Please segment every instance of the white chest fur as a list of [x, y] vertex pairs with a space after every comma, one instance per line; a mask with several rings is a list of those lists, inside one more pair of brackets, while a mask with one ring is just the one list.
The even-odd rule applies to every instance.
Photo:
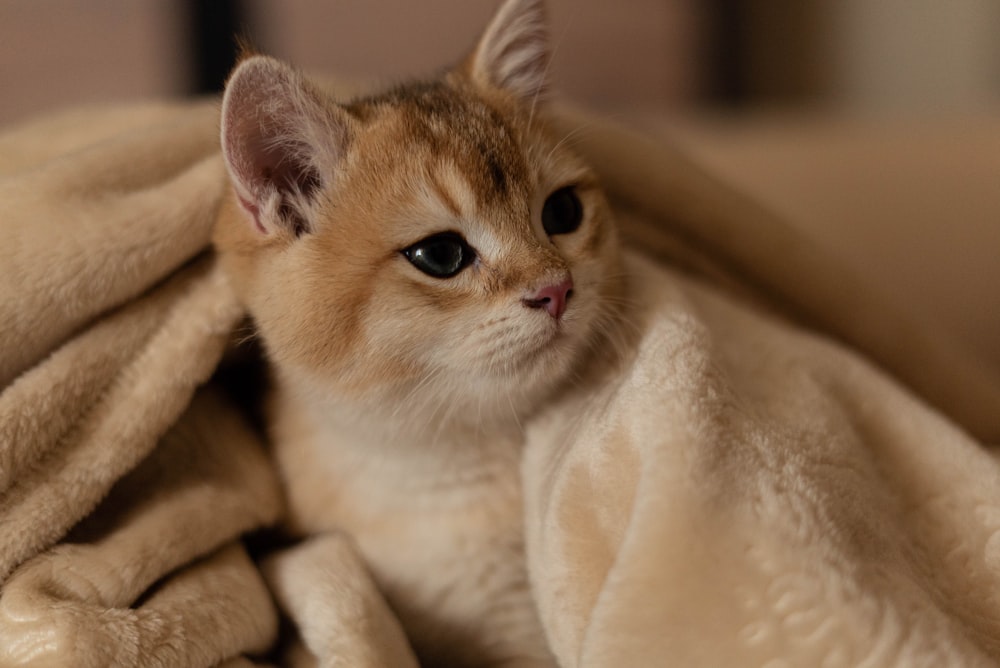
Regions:
[[354, 537], [377, 583], [422, 656], [461, 664], [482, 660], [484, 650], [505, 661], [506, 655], [535, 656], [544, 664], [547, 653], [532, 600], [524, 560], [520, 474], [520, 428], [457, 427], [406, 432], [388, 416], [359, 419], [353, 410], [307, 404], [280, 389], [273, 398], [275, 453], [287, 487], [289, 526], [296, 532], [312, 534], [328, 531], [345, 531]]

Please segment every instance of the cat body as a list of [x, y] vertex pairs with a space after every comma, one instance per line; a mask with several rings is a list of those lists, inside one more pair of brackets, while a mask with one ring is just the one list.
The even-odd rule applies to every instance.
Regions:
[[378, 585], [399, 618], [423, 664], [431, 666], [510, 665], [551, 665], [532, 600], [524, 562], [521, 522], [520, 465], [521, 434], [514, 424], [508, 430], [485, 433], [473, 426], [449, 423], [422, 430], [409, 428], [405, 421], [381, 411], [365, 411], [362, 419], [344, 403], [333, 408], [323, 402], [299, 402], [297, 393], [280, 387], [272, 396], [273, 435], [278, 463], [288, 487], [290, 530], [302, 535], [343, 530], [354, 538]]
[[233, 187], [216, 225], [215, 244], [234, 286], [255, 320], [274, 377], [267, 418], [289, 502], [288, 526], [301, 535], [340, 530], [352, 536], [422, 661], [429, 665], [554, 666], [533, 606], [524, 558], [520, 468], [525, 426], [579, 379], [613, 328], [621, 285], [619, 250], [609, 208], [591, 172], [544, 123], [544, 81], [548, 58], [543, 6], [534, 0], [509, 0], [500, 10], [467, 61], [435, 81], [413, 84], [342, 105], [291, 69], [267, 57], [250, 57], [233, 72], [223, 103], [223, 148]]

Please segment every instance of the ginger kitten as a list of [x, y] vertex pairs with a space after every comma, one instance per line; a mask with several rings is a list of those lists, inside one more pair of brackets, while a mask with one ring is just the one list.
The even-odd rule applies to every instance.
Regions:
[[252, 56], [237, 66], [227, 86], [222, 109], [222, 145], [233, 188], [217, 223], [215, 242], [225, 267], [258, 327], [274, 378], [268, 418], [276, 458], [287, 489], [289, 527], [300, 535], [340, 529], [352, 535], [424, 665], [554, 666], [535, 612], [524, 562], [519, 471], [524, 424], [538, 416], [584, 372], [614, 321], [621, 267], [615, 229], [594, 175], [545, 124], [544, 91], [549, 52], [543, 4], [538, 0], [507, 0], [467, 60], [438, 78], [345, 103], [335, 101], [292, 69], [268, 57]]

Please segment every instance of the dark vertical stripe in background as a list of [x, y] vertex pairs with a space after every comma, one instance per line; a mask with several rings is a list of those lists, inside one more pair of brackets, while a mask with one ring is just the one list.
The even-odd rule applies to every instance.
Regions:
[[746, 14], [744, 3], [737, 0], [707, 0], [708, 22], [707, 42], [710, 46], [707, 55], [709, 62], [705, 69], [709, 79], [706, 86], [710, 102], [724, 108], [736, 108], [746, 103], [749, 95], [745, 58], [746, 54]]
[[244, 0], [184, 0], [189, 27], [191, 59], [191, 93], [203, 94], [221, 91], [227, 76], [235, 64], [239, 48], [238, 40], [251, 35], [251, 29], [248, 3]]
[[829, 90], [831, 77], [830, 62], [825, 50], [829, 41], [828, 31], [833, 19], [829, 15], [831, 4], [820, 0], [706, 0], [708, 16], [707, 39], [709, 46], [708, 82], [709, 102], [723, 108], [742, 109], [750, 106], [801, 105], [822, 102], [825, 92]]

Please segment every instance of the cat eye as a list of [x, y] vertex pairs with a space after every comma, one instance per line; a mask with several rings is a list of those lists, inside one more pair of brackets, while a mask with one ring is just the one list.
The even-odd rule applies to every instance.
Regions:
[[554, 191], [546, 200], [543, 206], [541, 217], [544, 230], [549, 236], [570, 233], [578, 229], [583, 219], [583, 207], [573, 186], [567, 186]]
[[440, 278], [449, 278], [457, 274], [475, 258], [475, 253], [460, 235], [451, 232], [447, 232], [428, 237], [402, 250], [403, 255], [419, 270], [433, 277]]

